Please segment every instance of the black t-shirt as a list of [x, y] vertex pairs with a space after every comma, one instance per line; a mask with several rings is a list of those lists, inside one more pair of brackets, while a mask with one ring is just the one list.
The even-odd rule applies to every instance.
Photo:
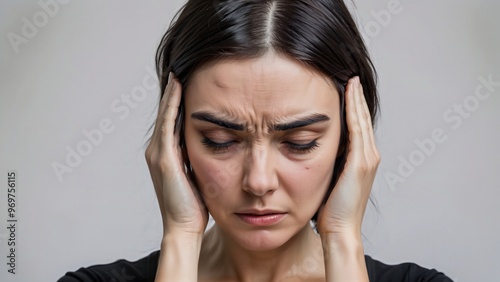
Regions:
[[[57, 282], [154, 282], [159, 258], [159, 251], [155, 251], [147, 256], [136, 261], [132, 262], [122, 259], [109, 264], [94, 265], [87, 268], [81, 268], [74, 272], [67, 272], [65, 276], [59, 279]], [[365, 254], [365, 260], [368, 272], [369, 282], [453, 282], [450, 278], [434, 269], [427, 269], [419, 266], [413, 263], [404, 263], [396, 265], [387, 265], [371, 258], [371, 257]]]

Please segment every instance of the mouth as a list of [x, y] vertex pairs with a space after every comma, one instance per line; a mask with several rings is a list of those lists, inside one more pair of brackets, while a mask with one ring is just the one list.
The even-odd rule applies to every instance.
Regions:
[[285, 218], [287, 214], [286, 212], [265, 210], [263, 211], [251, 210], [253, 211], [246, 211], [235, 213], [244, 223], [254, 226], [270, 226], [278, 223]]

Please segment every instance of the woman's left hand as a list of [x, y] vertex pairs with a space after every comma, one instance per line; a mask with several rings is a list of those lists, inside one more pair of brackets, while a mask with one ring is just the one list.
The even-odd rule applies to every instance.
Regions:
[[317, 222], [317, 227], [320, 235], [333, 235], [340, 238], [352, 237], [361, 238], [361, 226], [366, 207], [368, 201], [378, 165], [380, 162], [380, 156], [375, 144], [374, 134], [372, 126], [371, 116], [363, 94], [363, 90], [358, 77], [350, 78], [347, 86], [345, 95], [346, 107], [346, 117], [349, 134], [349, 141], [347, 157], [344, 169], [339, 178], [327, 201], [320, 211]]

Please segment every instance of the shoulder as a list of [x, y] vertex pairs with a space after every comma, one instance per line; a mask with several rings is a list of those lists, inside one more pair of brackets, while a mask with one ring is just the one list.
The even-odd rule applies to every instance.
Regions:
[[68, 272], [56, 282], [100, 282], [119, 281], [142, 282], [153, 282], [155, 278], [159, 256], [159, 250], [151, 253], [147, 256], [133, 262], [121, 259], [109, 264], [100, 264], [87, 267], [82, 267], [75, 271]]
[[370, 282], [388, 282], [395, 281], [402, 282], [400, 281], [409, 282], [452, 282], [452, 280], [444, 274], [434, 269], [428, 269], [420, 266], [414, 263], [407, 262], [394, 265], [388, 265], [374, 259], [367, 255], [365, 255], [365, 260]]
[[[87, 267], [83, 267], [75, 271], [68, 272], [57, 281], [60, 282], [81, 282], [120, 281], [143, 282], [153, 282], [155, 278], [159, 257], [159, 251], [155, 251], [145, 257], [133, 262], [121, 259], [109, 264], [100, 264]], [[444, 274], [434, 269], [427, 269], [416, 264], [407, 262], [395, 265], [391, 265], [385, 264], [365, 254], [365, 261], [368, 272], [370, 282], [403, 282], [452, 282], [452, 280]]]

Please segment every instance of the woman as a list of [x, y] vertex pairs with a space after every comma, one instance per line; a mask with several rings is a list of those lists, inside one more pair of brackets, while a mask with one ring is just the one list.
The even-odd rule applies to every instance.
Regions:
[[[136, 262], [119, 261], [106, 265], [99, 265], [69, 273], [59, 281], [195, 281], [452, 281], [443, 274], [409, 263], [392, 266], [385, 265], [364, 255], [361, 237], [361, 224], [380, 157], [375, 144], [372, 123], [376, 116], [378, 104], [374, 70], [358, 30], [345, 4], [340, 0], [189, 0], [166, 33], [157, 52], [157, 68], [163, 93], [153, 134], [145, 154], [162, 213], [164, 234], [160, 250]], [[216, 222], [206, 233], [209, 212]]]

